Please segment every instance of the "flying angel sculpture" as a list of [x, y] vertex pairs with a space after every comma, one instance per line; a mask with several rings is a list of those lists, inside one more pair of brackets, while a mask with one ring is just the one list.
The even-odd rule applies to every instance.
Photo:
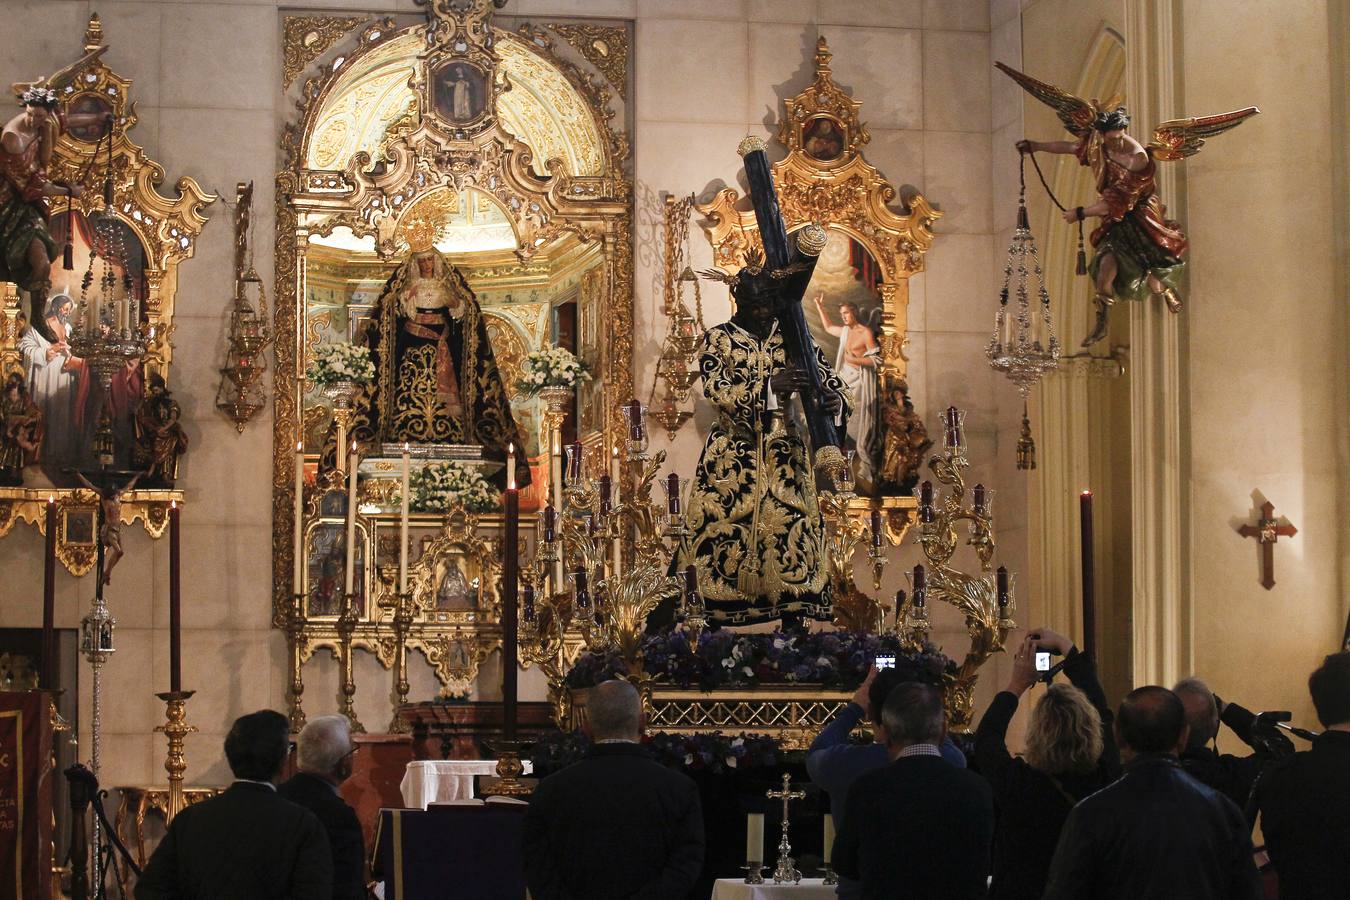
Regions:
[[1096, 318], [1093, 330], [1081, 343], [1085, 348], [1105, 338], [1110, 306], [1118, 299], [1144, 300], [1158, 296], [1174, 314], [1182, 305], [1177, 286], [1184, 267], [1188, 241], [1180, 224], [1166, 217], [1166, 208], [1156, 193], [1156, 163], [1193, 157], [1204, 145], [1206, 139], [1233, 128], [1260, 111], [1255, 106], [1212, 116], [1169, 120], [1155, 127], [1151, 141], [1145, 146], [1127, 133], [1131, 120], [1118, 95], [1102, 103], [1085, 100], [998, 62], [994, 63], [1034, 98], [1052, 108], [1075, 140], [1044, 142], [1020, 140], [1016, 148], [1022, 153], [1044, 152], [1075, 155], [1082, 165], [1091, 167], [1096, 180], [1097, 202], [1064, 210], [1063, 219], [1070, 224], [1094, 217], [1101, 221], [1091, 234], [1093, 254], [1087, 269], [1094, 281]]

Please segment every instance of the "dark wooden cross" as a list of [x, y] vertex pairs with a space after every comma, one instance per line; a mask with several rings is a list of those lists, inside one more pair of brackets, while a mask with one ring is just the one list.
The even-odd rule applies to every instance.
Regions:
[[1270, 591], [1276, 584], [1273, 569], [1273, 553], [1274, 545], [1280, 536], [1291, 537], [1297, 535], [1297, 529], [1291, 524], [1280, 524], [1274, 513], [1273, 503], [1266, 501], [1260, 506], [1260, 515], [1255, 526], [1245, 523], [1236, 530], [1244, 537], [1253, 537], [1257, 539], [1262, 551], [1262, 586]]

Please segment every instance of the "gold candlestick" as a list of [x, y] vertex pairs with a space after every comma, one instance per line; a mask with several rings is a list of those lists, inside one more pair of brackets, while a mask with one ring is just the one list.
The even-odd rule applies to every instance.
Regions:
[[353, 650], [352, 637], [357, 621], [355, 605], [356, 601], [356, 593], [345, 594], [342, 612], [338, 619], [336, 627], [339, 637], [342, 668], [339, 714], [346, 716], [350, 722], [351, 730], [356, 733], [365, 733], [365, 729], [357, 717], [354, 707], [353, 699], [356, 691], [353, 668]]
[[286, 629], [290, 666], [290, 694], [289, 715], [290, 731], [297, 734], [306, 725], [306, 716], [302, 707], [302, 697], [304, 686], [302, 673], [303, 657], [303, 609], [304, 595], [296, 592], [286, 618]]
[[529, 746], [529, 742], [499, 739], [491, 743], [497, 755], [496, 777], [483, 779], [484, 794], [514, 797], [529, 796], [538, 785], [538, 779], [522, 777], [524, 770], [521, 752], [525, 747]]
[[186, 724], [186, 701], [196, 692], [192, 691], [171, 691], [156, 694], [166, 705], [166, 724], [154, 727], [156, 732], [164, 733], [168, 740], [168, 750], [165, 762], [165, 769], [168, 775], [169, 797], [165, 823], [171, 823], [174, 817], [184, 808], [183, 777], [187, 767], [184, 752], [184, 740], [187, 734], [198, 732], [198, 727]]
[[393, 623], [395, 635], [394, 688], [396, 696], [396, 710], [389, 731], [395, 734], [411, 733], [411, 727], [403, 713], [410, 687], [407, 670], [407, 652], [406, 641], [413, 619], [413, 598], [411, 592], [397, 594]]

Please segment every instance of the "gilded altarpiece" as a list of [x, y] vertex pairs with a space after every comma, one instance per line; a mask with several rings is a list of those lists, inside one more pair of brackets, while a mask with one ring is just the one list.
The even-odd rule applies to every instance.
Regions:
[[[340, 657], [364, 649], [394, 670], [398, 700], [407, 697], [400, 648], [420, 651], [435, 671], [443, 697], [466, 694], [483, 659], [499, 645], [500, 514], [414, 513], [409, 588], [412, 608], [400, 611], [396, 588], [399, 518], [386, 481], [367, 479], [358, 505], [361, 603], [354, 622], [345, 623], [313, 590], [327, 576], [320, 561], [327, 532], [345, 515], [339, 480], [317, 463], [334, 410], [303, 374], [316, 345], [352, 339], [390, 272], [409, 252], [411, 233], [430, 227], [437, 233], [435, 248], [465, 276], [482, 307], [484, 323], [535, 477], [522, 505], [537, 502], [548, 476], [548, 448], [540, 444], [542, 409], [514, 388], [527, 352], [558, 342], [589, 361], [596, 377], [576, 397], [577, 440], [597, 450], [621, 440], [619, 405], [632, 396], [633, 317], [632, 196], [627, 118], [629, 28], [621, 25], [522, 25], [513, 32], [494, 25], [490, 0], [451, 4], [433, 0], [420, 23], [322, 14], [285, 18], [282, 82], [296, 101], [297, 116], [283, 131], [284, 166], [277, 176], [276, 315], [274, 449], [274, 624], [287, 631], [292, 650], [292, 722], [301, 723], [302, 663], [321, 647]], [[295, 456], [298, 443], [307, 459], [302, 566], [294, 568]], [[533, 542], [529, 515], [522, 539]]]
[[[89, 224], [94, 217], [114, 216], [127, 249], [128, 282], [134, 285], [140, 323], [148, 337], [146, 354], [137, 369], [138, 382], [146, 384], [157, 375], [173, 386], [170, 374], [179, 264], [195, 255], [196, 241], [207, 221], [204, 209], [218, 198], [186, 175], [176, 180], [172, 196], [160, 192], [167, 172], [129, 137], [138, 120], [131, 82], [104, 63], [104, 32], [98, 16], [92, 15], [85, 33], [83, 62], [63, 74], [56, 94], [64, 110], [111, 115], [111, 139], [103, 129], [80, 127], [63, 130], [54, 146], [49, 171], [52, 181], [83, 185], [83, 197], [49, 199], [52, 227], [60, 240], [70, 230], [74, 268], [66, 271], [59, 256], [52, 269], [53, 289], [81, 298], [81, 280], [90, 258]], [[24, 487], [0, 487], [0, 538], [9, 533], [17, 522], [26, 521], [45, 533], [44, 507], [50, 496], [57, 502], [57, 558], [72, 575], [83, 576], [95, 566], [96, 545], [93, 527], [97, 498], [91, 490], [69, 486], [69, 477], [59, 472], [46, 473], [56, 484], [37, 484], [37, 466], [27, 469]], [[0, 284], [0, 381], [15, 372], [28, 379], [19, 345], [28, 324], [27, 303], [11, 284]], [[121, 497], [122, 522], [129, 525], [139, 521], [153, 539], [164, 535], [170, 501], [184, 502], [182, 491], [173, 489], [134, 489]], [[112, 203], [104, 203], [105, 179], [111, 167]]]

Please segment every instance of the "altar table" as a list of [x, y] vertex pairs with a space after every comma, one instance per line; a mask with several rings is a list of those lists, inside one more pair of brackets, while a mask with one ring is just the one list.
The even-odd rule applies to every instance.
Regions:
[[[474, 776], [496, 775], [496, 760], [416, 760], [408, 763], [400, 788], [405, 805], [411, 809], [425, 809], [431, 804], [474, 798]], [[528, 760], [523, 760], [524, 774], [532, 773], [532, 763]]]
[[836, 885], [825, 885], [822, 878], [803, 878], [800, 883], [773, 884], [771, 876], [766, 875], [764, 884], [746, 884], [742, 878], [718, 879], [714, 885], [712, 900], [778, 900], [783, 897], [787, 900], [833, 900], [836, 895]]

